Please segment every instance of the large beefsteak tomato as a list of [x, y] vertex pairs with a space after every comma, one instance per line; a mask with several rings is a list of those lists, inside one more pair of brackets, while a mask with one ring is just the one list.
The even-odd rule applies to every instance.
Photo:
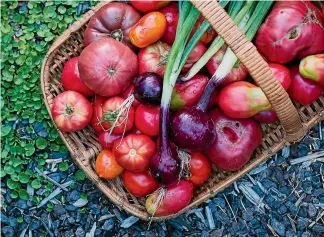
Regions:
[[139, 13], [131, 6], [125, 3], [115, 2], [108, 4], [104, 6], [92, 16], [87, 28], [84, 33], [84, 45], [86, 46], [95, 40], [105, 37], [109, 36], [117, 40], [122, 42], [131, 47], [133, 47], [130, 42], [129, 37], [129, 32], [131, 28], [141, 17]]
[[93, 42], [83, 50], [79, 58], [78, 66], [81, 78], [88, 87], [97, 94], [103, 96], [108, 96], [110, 97], [118, 94], [124, 91], [131, 83], [133, 78], [136, 76], [138, 68], [137, 56], [131, 49], [122, 43], [108, 37], [97, 40]]

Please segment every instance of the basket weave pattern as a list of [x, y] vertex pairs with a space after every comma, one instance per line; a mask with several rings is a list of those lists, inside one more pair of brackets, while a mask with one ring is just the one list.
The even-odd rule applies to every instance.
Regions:
[[[163, 217], [150, 217], [144, 208], [145, 199], [132, 197], [123, 187], [120, 178], [109, 181], [100, 179], [93, 168], [96, 157], [102, 149], [98, 142], [98, 136], [89, 125], [81, 131], [73, 133], [64, 133], [58, 130], [59, 134], [69, 150], [74, 161], [93, 183], [115, 204], [124, 209], [131, 214], [145, 220], [162, 220], [172, 218], [198, 205], [212, 197], [277, 152], [284, 146], [301, 139], [304, 134], [317, 123], [324, 119], [324, 97], [322, 96], [310, 106], [302, 106], [291, 102], [288, 95], [273, 76], [267, 64], [259, 54], [254, 46], [236, 26], [224, 10], [216, 1], [191, 1], [204, 16], [247, 68], [255, 81], [262, 89], [273, 106], [281, 122], [274, 124], [262, 124], [263, 136], [263, 142], [249, 162], [239, 172], [226, 172], [220, 171], [213, 167], [212, 175], [204, 185], [195, 189], [192, 202], [184, 209], [178, 213]], [[60, 79], [64, 64], [72, 57], [79, 56], [83, 48], [83, 33], [90, 18], [98, 9], [109, 2], [101, 2], [76, 22], [57, 39], [49, 50], [44, 60], [41, 75], [41, 85], [45, 103], [49, 112], [55, 96], [64, 91]]]

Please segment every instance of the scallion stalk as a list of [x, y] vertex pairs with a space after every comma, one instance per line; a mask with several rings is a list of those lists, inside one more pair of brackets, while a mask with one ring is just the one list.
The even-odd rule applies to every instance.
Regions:
[[[229, 48], [227, 48], [222, 61], [206, 87], [204, 93], [200, 99], [196, 107], [198, 109], [205, 111], [207, 110], [208, 104], [212, 93], [216, 86], [218, 86], [230, 72], [238, 60], [236, 56], [233, 51]], [[249, 16], [249, 19], [246, 23], [246, 19], [243, 19], [239, 25], [242, 30], [247, 36], [249, 40], [252, 40], [257, 30], [265, 17], [273, 2], [271, 1], [263, 1], [258, 3], [254, 10], [252, 15]]]
[[[191, 68], [184, 78], [180, 78], [183, 80], [181, 81], [186, 81], [190, 79], [198, 73], [207, 63], [210, 59], [222, 46], [225, 43], [223, 39], [219, 36], [217, 36], [211, 44], [207, 51], [204, 54]], [[243, 2], [239, 1], [234, 1], [230, 3], [229, 12], [230, 17], [234, 20], [234, 23], [238, 25], [248, 13], [248, 15], [252, 14], [255, 4], [253, 1], [248, 1], [242, 8]]]

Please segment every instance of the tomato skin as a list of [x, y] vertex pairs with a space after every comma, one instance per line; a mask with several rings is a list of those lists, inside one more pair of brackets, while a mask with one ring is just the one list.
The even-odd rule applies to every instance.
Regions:
[[185, 82], [180, 83], [176, 83], [173, 90], [172, 97], [170, 105], [171, 109], [179, 109], [185, 107], [190, 107], [196, 105], [198, 102], [203, 93], [206, 86], [209, 80], [207, 76], [201, 74], [197, 74], [194, 76], [189, 80]]
[[308, 105], [314, 102], [315, 101], [322, 95], [323, 91], [323, 86], [320, 85], [310, 80], [304, 78], [299, 72], [299, 67], [300, 66], [296, 65], [290, 69], [292, 82], [288, 90], [288, 93], [292, 100], [299, 103], [303, 105]]
[[108, 134], [111, 132], [107, 131], [103, 131], [105, 132], [100, 133], [98, 140], [100, 145], [105, 149], [111, 149], [113, 147], [114, 141], [122, 137], [120, 136], [122, 135]]
[[84, 83], [93, 91], [98, 95], [110, 97], [117, 95], [124, 91], [132, 82], [133, 78], [137, 75], [138, 69], [138, 64], [137, 55], [126, 45], [109, 37], [105, 37], [94, 41], [84, 49], [82, 51], [79, 58], [78, 65], [80, 76]]
[[93, 128], [95, 131], [95, 132], [99, 134], [103, 132], [104, 131], [102, 126], [99, 123], [98, 125], [99, 119], [100, 121], [99, 114], [101, 117], [102, 111], [102, 104], [109, 98], [105, 97], [99, 96], [96, 95], [91, 101], [91, 103], [93, 107], [93, 115], [90, 123]]
[[81, 79], [80, 76], [78, 68], [78, 57], [76, 57], [69, 59], [65, 64], [62, 72], [61, 83], [63, 84], [64, 90], [68, 91], [69, 90], [75, 91], [80, 93], [87, 97], [93, 96], [94, 92], [89, 89], [84, 83]]
[[139, 48], [144, 48], [157, 41], [162, 37], [166, 29], [166, 19], [164, 15], [162, 13], [158, 12], [150, 12], [143, 16], [131, 29], [129, 35], [130, 40], [132, 44]]
[[[118, 111], [117, 111], [120, 106], [125, 100], [125, 99], [121, 97], [115, 96], [105, 101], [102, 106], [102, 110], [97, 110], [98, 114], [99, 120], [102, 120], [101, 125], [102, 125], [104, 129], [110, 129], [114, 123]], [[123, 133], [128, 131], [133, 127], [134, 119], [134, 108], [131, 106], [129, 110], [127, 115], [128, 119], [125, 121], [123, 116], [119, 118], [117, 123], [120, 126], [116, 126], [111, 133], [116, 134], [123, 134]]]
[[253, 117], [254, 119], [261, 123], [274, 123], [278, 121], [278, 118], [276, 113], [272, 108], [271, 110], [263, 111], [257, 114]]
[[95, 170], [99, 177], [105, 179], [113, 179], [120, 175], [123, 171], [123, 168], [117, 163], [112, 151], [108, 150], [102, 150], [99, 154], [96, 160]]
[[[121, 98], [122, 96], [125, 100], [126, 99], [131, 95], [134, 94], [134, 85], [133, 83], [121, 94]], [[139, 107], [137, 106], [140, 105], [140, 102], [137, 100], [135, 98], [132, 104], [133, 107], [135, 108]]]
[[136, 172], [132, 172], [127, 170], [125, 170], [122, 175], [122, 180], [124, 185], [129, 192], [135, 197], [144, 197], [149, 194], [150, 194], [160, 187], [159, 186], [159, 185], [149, 171]]
[[159, 194], [158, 191], [152, 194], [147, 198], [145, 206], [148, 213], [150, 214], [154, 214], [154, 216], [163, 216], [179, 212], [180, 210], [184, 208], [190, 203], [193, 193], [193, 184], [190, 182], [185, 180], [181, 180], [178, 182], [176, 182], [167, 188], [165, 195], [162, 201], [161, 200], [161, 205], [157, 207], [156, 200]]
[[114, 142], [113, 148], [113, 152], [116, 158], [116, 160], [124, 169], [132, 171], [143, 171], [148, 170], [150, 162], [151, 157], [152, 157], [156, 150], [156, 145], [154, 141], [150, 137], [143, 135], [130, 134], [121, 139], [123, 140], [119, 139]]
[[130, 1], [133, 6], [134, 7], [138, 10], [145, 13], [155, 11], [169, 4], [172, 1], [138, 1], [132, 0]]
[[146, 72], [153, 72], [158, 74], [163, 78], [166, 66], [168, 56], [171, 49], [171, 48], [172, 47], [167, 44], [160, 41], [157, 42], [146, 47], [140, 50], [138, 54], [139, 70], [139, 74], [142, 74]]
[[160, 106], [153, 106], [140, 104], [137, 108], [135, 112], [135, 125], [138, 130], [144, 134], [150, 136], [156, 136], [159, 134], [159, 130], [160, 110]]
[[56, 125], [61, 131], [66, 132], [74, 132], [82, 129], [87, 126], [90, 121], [92, 117], [93, 111], [92, 107], [89, 101], [81, 94], [77, 92], [73, 91], [66, 91], [61, 93], [55, 97], [52, 105], [51, 112], [54, 121]]
[[114, 39], [122, 42], [126, 45], [134, 49], [135, 47], [130, 43], [129, 36], [129, 32], [131, 28], [142, 16], [130, 5], [125, 3], [119, 2], [112, 2], [107, 4], [102, 7], [92, 16], [84, 33], [84, 43], [85, 47], [94, 41], [108, 36]]
[[199, 41], [191, 52], [184, 66], [181, 71], [184, 72], [188, 72], [195, 62], [197, 62], [207, 50], [206, 46], [202, 43], [200, 42]]
[[189, 171], [191, 175], [191, 176], [187, 179], [195, 185], [193, 186], [198, 186], [205, 182], [209, 177], [212, 169], [211, 163], [203, 153], [199, 153], [197, 152], [191, 154], [191, 157], [189, 165]]
[[165, 16], [167, 23], [166, 31], [165, 32], [161, 40], [166, 43], [170, 45], [172, 45], [175, 39], [177, 26], [179, 17], [179, 13], [178, 6], [176, 3], [171, 3], [171, 4], [161, 9], [160, 12]]
[[291, 83], [291, 78], [289, 69], [283, 65], [274, 63], [270, 63], [268, 64], [276, 79], [279, 80], [279, 81], [285, 90], [287, 91]]

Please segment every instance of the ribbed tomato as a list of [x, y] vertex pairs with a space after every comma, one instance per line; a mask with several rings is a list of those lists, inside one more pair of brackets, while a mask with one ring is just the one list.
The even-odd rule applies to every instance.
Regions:
[[138, 70], [137, 56], [131, 49], [122, 43], [111, 38], [102, 38], [93, 42], [82, 51], [79, 59], [78, 66], [81, 78], [88, 87], [97, 94], [103, 96], [108, 96], [110, 97], [118, 94], [122, 92], [130, 85]]
[[97, 112], [100, 123], [103, 128], [107, 130], [111, 129], [114, 125], [114, 127], [112, 131], [113, 134], [122, 134], [126, 132], [132, 128], [134, 121], [134, 108], [130, 105], [127, 110], [127, 107], [121, 108], [122, 103], [123, 104], [125, 100], [126, 99], [116, 96], [105, 101], [102, 106], [102, 110], [99, 109]]
[[103, 6], [92, 16], [86, 29], [84, 33], [84, 45], [86, 46], [94, 41], [108, 36], [116, 40], [120, 41], [129, 46], [133, 47], [130, 42], [129, 37], [129, 32], [132, 26], [137, 23], [141, 16], [132, 6], [125, 3], [117, 2], [113, 2]]
[[51, 112], [54, 121], [57, 126], [61, 131], [66, 132], [72, 132], [77, 131], [83, 128], [90, 122], [93, 112], [90, 102], [81, 94], [77, 92], [71, 91], [65, 91], [55, 97], [52, 105]]
[[113, 151], [117, 161], [123, 168], [132, 171], [143, 171], [148, 170], [151, 157], [152, 157], [156, 150], [156, 145], [154, 141], [150, 137], [143, 135], [130, 134], [121, 139], [119, 139], [114, 142]]

